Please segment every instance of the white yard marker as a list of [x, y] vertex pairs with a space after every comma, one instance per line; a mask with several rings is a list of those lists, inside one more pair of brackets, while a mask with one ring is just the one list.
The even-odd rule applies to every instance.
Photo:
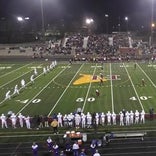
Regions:
[[110, 64], [110, 83], [111, 89], [111, 93], [112, 107], [112, 112], [114, 112], [114, 99], [113, 90], [112, 77], [112, 71], [111, 62]]
[[[45, 89], [49, 86], [49, 84], [53, 82], [54, 80], [55, 79], [64, 71], [67, 69], [65, 68], [59, 72], [50, 82], [49, 80], [49, 83], [42, 88], [29, 102], [18, 111], [16, 115], [23, 111], [37, 96]], [[68, 65], [67, 66], [68, 68]]]
[[28, 63], [30, 64], [27, 64], [14, 70], [12, 70], [12, 71], [0, 76], [0, 78], [1, 78], [14, 72], [28, 66], [33, 63]]
[[59, 98], [53, 107], [50, 111], [48, 115], [49, 117], [53, 111], [63, 96], [67, 90], [70, 86], [73, 81], [81, 69], [84, 65], [85, 64], [82, 64], [79, 69], [76, 73], [72, 79], [69, 83], [68, 85]]
[[[88, 89], [86, 95], [82, 109], [82, 113], [83, 112], [87, 101], [90, 89], [91, 88], [92, 82], [90, 81]], [[94, 75], [96, 70], [97, 64], [96, 65], [95, 67], [94, 65], [93, 77]]]
[[143, 111], [144, 109], [144, 108], [141, 101], [139, 96], [136, 90], [132, 80], [126, 67], [125, 66], [123, 62], [123, 65], [127, 73], [129, 79], [131, 83], [136, 95], [142, 109]]

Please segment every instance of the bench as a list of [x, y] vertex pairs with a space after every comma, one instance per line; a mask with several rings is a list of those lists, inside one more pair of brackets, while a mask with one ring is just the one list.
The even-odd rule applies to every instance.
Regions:
[[146, 135], [146, 132], [111, 132], [113, 133], [105, 134], [109, 137], [109, 141], [113, 140], [117, 140], [130, 139], [139, 139], [144, 140], [144, 136]]

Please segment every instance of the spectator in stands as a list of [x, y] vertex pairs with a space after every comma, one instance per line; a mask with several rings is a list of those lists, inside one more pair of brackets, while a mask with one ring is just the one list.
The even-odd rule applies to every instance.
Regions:
[[53, 146], [52, 145], [53, 151], [53, 155], [55, 156], [59, 156], [59, 147], [56, 142], [55, 142]]
[[80, 154], [78, 155], [81, 156], [86, 156], [85, 151], [86, 150], [82, 149]]
[[46, 141], [49, 153], [50, 152], [52, 151], [53, 142], [50, 136], [49, 136], [47, 140]]
[[96, 150], [96, 140], [92, 140], [91, 144], [90, 145], [91, 155], [93, 156]]
[[74, 156], [78, 156], [79, 154], [79, 150], [80, 148], [77, 142], [78, 141], [75, 141], [72, 147], [73, 155]]
[[95, 153], [93, 156], [101, 156], [99, 152], [98, 151], [97, 149]]

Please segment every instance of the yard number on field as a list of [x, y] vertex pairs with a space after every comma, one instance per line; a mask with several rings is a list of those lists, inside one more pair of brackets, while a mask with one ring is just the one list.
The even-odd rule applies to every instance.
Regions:
[[[147, 96], [149, 97], [145, 96], [140, 96], [140, 98], [139, 96], [140, 100], [147, 100], [152, 98], [152, 96]], [[137, 99], [137, 98], [133, 96], [134, 97], [128, 98], [131, 100], [136, 101]]]
[[[77, 98], [76, 102], [84, 102], [84, 98], [82, 96], [81, 98]], [[92, 102], [96, 100], [95, 99], [94, 97], [91, 97], [87, 99], [88, 102]]]
[[[24, 100], [15, 100], [23, 104], [25, 104], [30, 100], [28, 99]], [[36, 99], [32, 100], [32, 103], [35, 104], [41, 102], [41, 99]]]

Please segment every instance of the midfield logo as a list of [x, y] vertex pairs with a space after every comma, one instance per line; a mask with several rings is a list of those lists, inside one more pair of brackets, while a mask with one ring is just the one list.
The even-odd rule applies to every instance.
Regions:
[[97, 83], [104, 82], [105, 82], [109, 80], [120, 80], [120, 75], [110, 75], [112, 76], [108, 75], [106, 77], [104, 76], [102, 80], [101, 77], [98, 75], [94, 75], [80, 74], [80, 77], [72, 83], [74, 84], [72, 85], [80, 85], [90, 83], [95, 83], [99, 82]]

